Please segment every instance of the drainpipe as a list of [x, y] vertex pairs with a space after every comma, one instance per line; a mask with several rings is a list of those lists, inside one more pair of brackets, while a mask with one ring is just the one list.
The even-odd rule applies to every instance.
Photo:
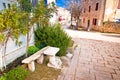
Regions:
[[106, 2], [106, 0], [104, 0], [104, 6], [103, 11], [102, 18], [101, 22], [103, 27], [103, 23], [105, 14]]

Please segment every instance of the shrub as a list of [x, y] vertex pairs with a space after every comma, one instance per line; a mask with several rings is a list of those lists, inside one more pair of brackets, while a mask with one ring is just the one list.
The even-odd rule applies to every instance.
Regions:
[[2, 76], [1, 75], [0, 80], [6, 80], [6, 77]]
[[41, 48], [41, 44], [45, 44], [47, 46], [51, 46], [60, 48], [60, 50], [57, 54], [57, 56], [62, 56], [66, 54], [67, 49], [69, 46], [71, 38], [62, 30], [60, 25], [58, 24], [56, 25], [48, 26], [44, 27], [40, 27], [38, 26], [37, 30], [35, 32], [35, 45], [39, 48]]
[[28, 71], [24, 68], [21, 66], [20, 66], [16, 67], [16, 68], [11, 70], [7, 73], [0, 77], [0, 80], [24, 80], [25, 78], [29, 73], [29, 71]]
[[32, 55], [33, 54], [39, 50], [40, 49], [35, 46], [31, 46], [29, 47], [28, 48], [28, 55]]
[[73, 39], [72, 41], [71, 39], [69, 46], [70, 47], [72, 47], [74, 43]]

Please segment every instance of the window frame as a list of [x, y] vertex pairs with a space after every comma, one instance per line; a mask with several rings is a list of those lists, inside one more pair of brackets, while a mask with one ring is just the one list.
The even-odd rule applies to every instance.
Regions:
[[9, 2], [8, 4], [8, 8], [12, 7], [11, 6]]
[[3, 3], [3, 7], [6, 8], [6, 3]]
[[95, 11], [98, 11], [99, 7], [99, 3], [97, 2], [96, 4]]
[[91, 6], [89, 6], [89, 12], [91, 12]]
[[97, 25], [98, 18], [97, 20], [97, 18], [93, 18], [93, 25]]

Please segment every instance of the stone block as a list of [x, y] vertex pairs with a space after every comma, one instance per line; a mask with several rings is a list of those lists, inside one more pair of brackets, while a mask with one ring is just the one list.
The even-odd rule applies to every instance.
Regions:
[[28, 66], [29, 70], [33, 72], [35, 71], [35, 65], [34, 61], [33, 61], [29, 63]]
[[36, 59], [37, 63], [42, 64], [44, 59], [44, 55], [41, 55], [37, 60]]

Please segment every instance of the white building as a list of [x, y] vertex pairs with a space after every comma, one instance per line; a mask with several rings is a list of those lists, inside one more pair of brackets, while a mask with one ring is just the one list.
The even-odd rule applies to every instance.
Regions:
[[8, 8], [12, 5], [10, 4], [16, 4], [17, 6], [17, 0], [0, 0], [0, 10], [3, 10], [4, 8]]
[[49, 4], [53, 2], [56, 3], [56, 0], [47, 0], [47, 4]]

